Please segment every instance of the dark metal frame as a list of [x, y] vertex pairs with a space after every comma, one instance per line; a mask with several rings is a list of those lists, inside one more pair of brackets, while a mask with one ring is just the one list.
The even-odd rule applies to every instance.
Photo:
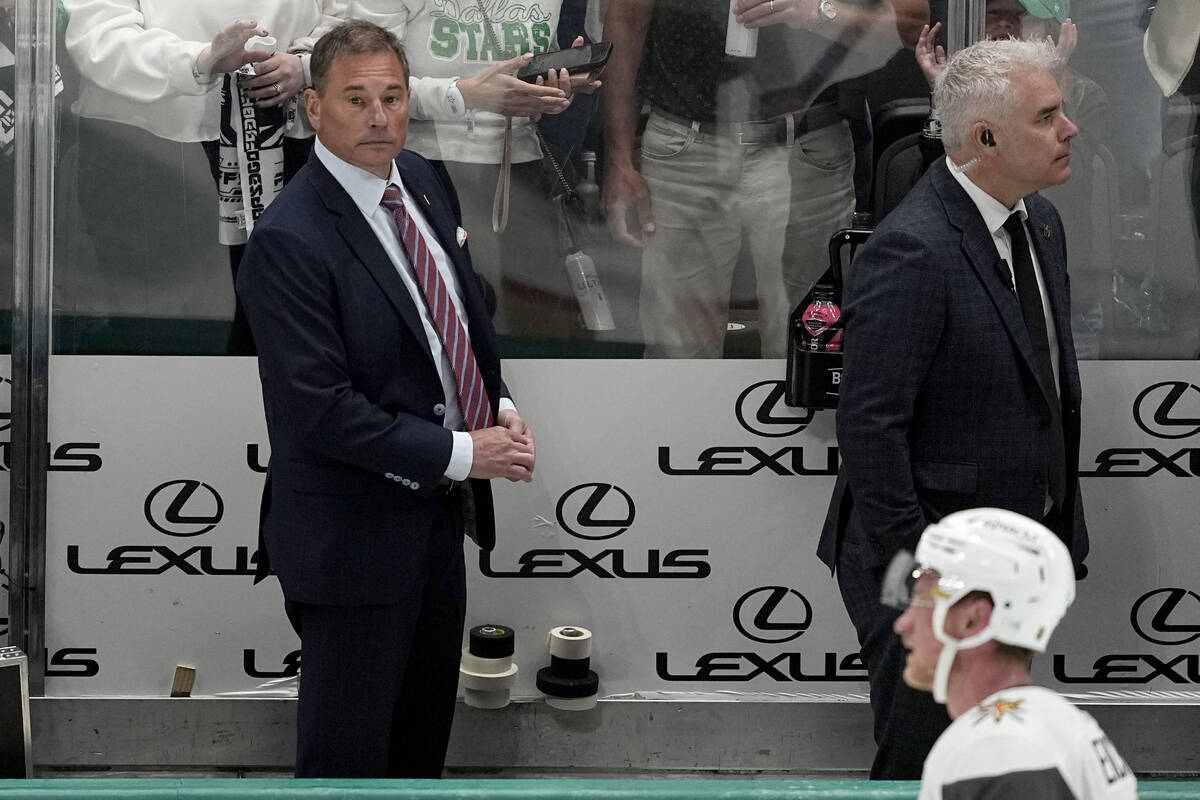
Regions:
[[15, 82], [14, 257], [12, 327], [12, 413], [10, 463], [9, 553], [6, 562], [9, 575], [9, 642], [28, 653], [30, 694], [44, 694], [46, 481], [48, 461], [48, 380], [50, 341], [50, 292], [53, 257], [53, 195], [55, 136], [54, 72], [55, 56], [55, 0], [16, 0]]

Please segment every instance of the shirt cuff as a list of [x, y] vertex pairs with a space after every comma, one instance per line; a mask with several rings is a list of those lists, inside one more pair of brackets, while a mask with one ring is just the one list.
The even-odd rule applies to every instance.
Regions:
[[473, 443], [469, 433], [461, 431], [452, 431], [453, 440], [451, 456], [444, 473], [445, 477], [453, 481], [461, 481], [467, 479], [473, 464]]
[[181, 94], [194, 96], [204, 94], [213, 88], [224, 75], [199, 72], [196, 61], [205, 48], [203, 43], [190, 43], [190, 46], [185, 46], [178, 55], [172, 58], [170, 65], [170, 84], [178, 88]]
[[466, 117], [468, 110], [463, 96], [457, 85], [459, 80], [457, 77], [452, 79], [445, 92], [445, 105], [446, 111], [451, 119], [461, 119]]
[[296, 54], [300, 57], [302, 65], [304, 77], [304, 87], [307, 88], [312, 86], [311, 70], [311, 53], [304, 52]]

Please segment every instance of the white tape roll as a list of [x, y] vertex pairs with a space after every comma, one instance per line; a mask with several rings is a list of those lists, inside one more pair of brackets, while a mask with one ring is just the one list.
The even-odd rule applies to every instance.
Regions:
[[487, 675], [499, 675], [510, 671], [515, 672], [517, 668], [512, 662], [512, 657], [496, 658], [484, 658], [471, 654], [468, 648], [463, 648], [460, 665], [462, 671]]
[[261, 51], [273, 53], [275, 52], [277, 44], [275, 37], [269, 36], [252, 36], [246, 42], [245, 49], [252, 51]]
[[582, 659], [590, 657], [592, 635], [590, 631], [578, 626], [561, 626], [551, 629], [548, 637], [549, 651], [552, 656], [567, 659]]
[[463, 700], [469, 706], [484, 709], [497, 709], [506, 707], [510, 701], [510, 694], [507, 689], [500, 691], [479, 691], [466, 687], [464, 691]]
[[560, 698], [549, 696], [545, 697], [547, 705], [560, 710], [569, 711], [583, 711], [591, 709], [595, 707], [597, 703], [597, 695], [586, 696], [588, 697], [576, 698]]
[[514, 683], [517, 670], [515, 664], [510, 671], [502, 675], [483, 675], [462, 671], [460, 672], [463, 688], [484, 692], [497, 692], [510, 690]]

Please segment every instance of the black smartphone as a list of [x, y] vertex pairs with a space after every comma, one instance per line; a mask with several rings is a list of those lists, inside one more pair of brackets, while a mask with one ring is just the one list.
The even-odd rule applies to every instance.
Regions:
[[600, 71], [608, 60], [611, 49], [611, 42], [603, 41], [562, 50], [548, 52], [537, 55], [524, 67], [518, 71], [516, 77], [526, 82], [535, 83], [538, 76], [544, 76], [551, 69], [567, 69], [569, 73], [590, 73], [594, 75]]

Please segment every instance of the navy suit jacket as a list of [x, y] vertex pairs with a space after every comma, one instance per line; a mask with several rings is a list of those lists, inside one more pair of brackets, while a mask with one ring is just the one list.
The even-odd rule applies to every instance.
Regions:
[[[977, 208], [940, 158], [864, 244], [846, 273], [843, 299], [847, 341], [836, 422], [842, 462], [817, 551], [822, 561], [833, 569], [840, 554], [865, 569], [887, 562], [898, 548], [913, 549], [924, 528], [944, 515], [965, 508], [991, 506], [1010, 509], [1039, 520], [1043, 517], [1049, 456], [1050, 403], [1059, 401], [1052, 387], [1040, 385], [1033, 368], [1033, 347], [1011, 279]], [[1058, 339], [1061, 400], [1068, 472], [1066, 509], [1060, 534], [1070, 547], [1076, 564], [1081, 564], [1089, 548], [1078, 485], [1080, 383], [1071, 330], [1065, 238], [1059, 215], [1049, 202], [1035, 193], [1025, 198], [1030, 239], [1042, 271]]]
[[[314, 155], [261, 217], [245, 252], [236, 284], [259, 350], [259, 365], [271, 454], [261, 508], [260, 539], [289, 601], [341, 605], [393, 603], [405, 599], [420, 582], [418, 573], [440, 499], [434, 495], [452, 451], [452, 434], [443, 425], [445, 396], [415, 303], [376, 236], [348, 194]], [[457, 243], [458, 205], [448, 178], [420, 156], [406, 151], [396, 158], [400, 174], [453, 263], [458, 278], [474, 351], [494, 412], [504, 389], [494, 331], [468, 251]], [[490, 488], [486, 481], [471, 481], [475, 503], [475, 537], [489, 549], [495, 537]]]

